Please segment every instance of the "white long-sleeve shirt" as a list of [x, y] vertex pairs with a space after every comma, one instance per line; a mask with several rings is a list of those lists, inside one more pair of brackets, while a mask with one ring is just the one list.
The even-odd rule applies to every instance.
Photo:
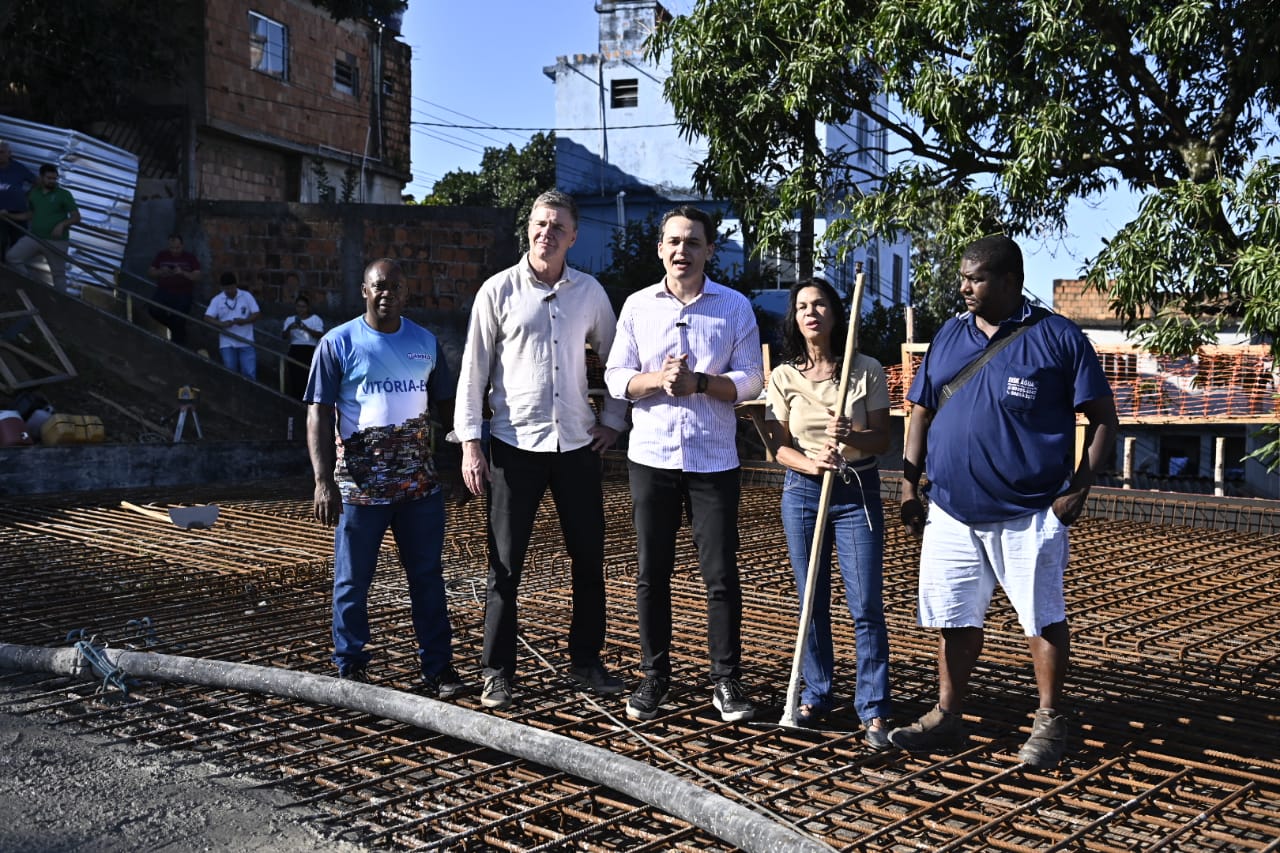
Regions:
[[[589, 342], [603, 362], [614, 342], [616, 319], [604, 289], [593, 276], [566, 267], [559, 281], [550, 286], [537, 280], [525, 256], [518, 264], [488, 279], [479, 290], [472, 308], [456, 396], [454, 430], [458, 441], [480, 439], [486, 398], [492, 414], [490, 428], [492, 437], [526, 451], [549, 452], [573, 450], [589, 444], [596, 417], [587, 396], [585, 345]], [[599, 422], [621, 432], [626, 426], [626, 402], [606, 396]]]

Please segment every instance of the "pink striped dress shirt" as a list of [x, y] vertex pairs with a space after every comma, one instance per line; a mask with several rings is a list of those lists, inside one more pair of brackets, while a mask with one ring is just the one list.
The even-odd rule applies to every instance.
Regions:
[[[737, 389], [737, 402], [756, 398], [763, 387], [763, 369], [758, 329], [750, 303], [741, 293], [706, 279], [701, 295], [685, 305], [669, 293], [664, 281], [631, 295], [619, 315], [616, 337], [606, 363], [605, 382], [612, 397], [630, 399], [625, 391], [633, 376], [659, 369], [666, 355], [687, 353], [690, 371], [729, 377]], [[628, 452], [630, 461], [656, 468], [709, 474], [738, 467], [735, 405], [703, 393], [674, 398], [661, 392], [633, 400], [633, 423]]]

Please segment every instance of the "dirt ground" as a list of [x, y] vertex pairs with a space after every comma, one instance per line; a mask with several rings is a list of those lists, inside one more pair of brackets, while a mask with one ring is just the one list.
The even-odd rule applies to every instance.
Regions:
[[355, 853], [368, 848], [333, 838], [342, 826], [321, 822], [319, 812], [290, 806], [287, 794], [223, 772], [189, 753], [153, 752], [146, 745], [116, 742], [102, 736], [84, 733], [71, 724], [54, 726], [54, 717], [17, 715], [23, 706], [8, 691], [0, 691], [6, 710], [0, 710], [0, 851], [31, 853], [132, 853], [138, 851], [210, 851], [217, 853], [240, 851]]

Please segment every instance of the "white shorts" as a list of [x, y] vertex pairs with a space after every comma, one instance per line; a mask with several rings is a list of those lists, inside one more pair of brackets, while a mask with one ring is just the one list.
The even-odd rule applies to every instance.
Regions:
[[1068, 529], [1049, 508], [1033, 514], [1005, 521], [968, 525], [949, 516], [936, 505], [930, 505], [923, 536], [919, 588], [919, 621], [922, 626], [940, 628], [982, 627], [996, 582], [1004, 589], [1027, 636], [1039, 636], [1043, 628], [1066, 619], [1062, 577], [1069, 558]]

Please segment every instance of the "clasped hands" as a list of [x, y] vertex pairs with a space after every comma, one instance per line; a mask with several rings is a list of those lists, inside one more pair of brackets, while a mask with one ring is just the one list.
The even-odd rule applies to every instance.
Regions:
[[670, 355], [665, 357], [661, 368], [661, 387], [666, 394], [673, 397], [690, 395], [696, 392], [697, 382], [696, 373], [690, 370], [688, 366], [688, 354]]

